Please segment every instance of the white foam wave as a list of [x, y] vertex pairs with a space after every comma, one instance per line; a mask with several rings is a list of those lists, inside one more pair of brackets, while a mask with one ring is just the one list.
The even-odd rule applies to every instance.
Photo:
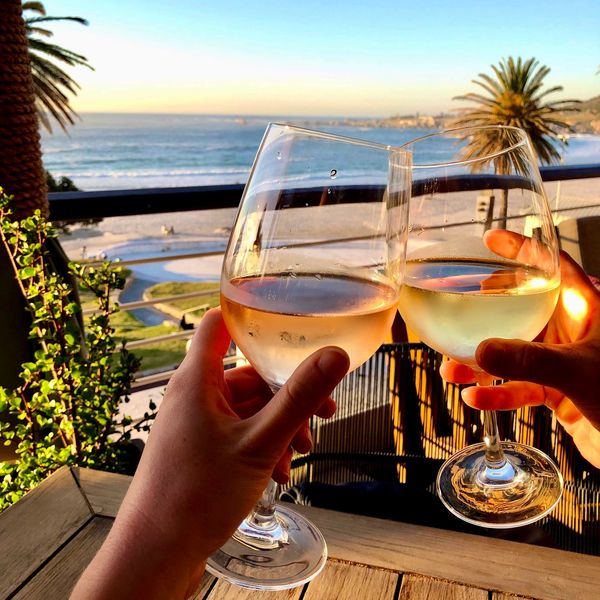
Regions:
[[163, 177], [183, 177], [207, 175], [230, 174], [248, 174], [251, 169], [238, 167], [224, 168], [205, 167], [207, 168], [187, 169], [143, 169], [131, 171], [116, 170], [110, 171], [81, 171], [77, 173], [77, 177], [82, 179], [87, 177], [100, 178], [113, 178], [117, 177], [132, 178]]

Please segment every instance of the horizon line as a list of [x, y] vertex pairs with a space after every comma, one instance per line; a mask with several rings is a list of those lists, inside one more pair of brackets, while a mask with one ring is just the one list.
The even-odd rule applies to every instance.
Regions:
[[323, 115], [309, 114], [275, 113], [222, 113], [200, 112], [158, 111], [151, 111], [141, 110], [137, 111], [127, 110], [77, 110], [76, 115], [97, 114], [150, 115], [166, 115], [189, 116], [218, 117], [245, 118], [258, 118], [281, 117], [308, 119], [381, 119], [431, 117], [444, 117], [453, 115], [455, 111], [449, 111], [423, 112], [417, 111], [413, 113], [400, 113], [385, 115], [365, 115], [321, 114]]

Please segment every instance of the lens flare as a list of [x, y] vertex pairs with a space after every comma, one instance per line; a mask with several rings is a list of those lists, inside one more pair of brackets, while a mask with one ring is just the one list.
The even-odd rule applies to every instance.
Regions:
[[567, 288], [562, 290], [562, 304], [570, 317], [577, 321], [582, 321], [586, 316], [588, 312], [588, 304], [585, 298], [581, 294], [581, 293], [571, 288]]

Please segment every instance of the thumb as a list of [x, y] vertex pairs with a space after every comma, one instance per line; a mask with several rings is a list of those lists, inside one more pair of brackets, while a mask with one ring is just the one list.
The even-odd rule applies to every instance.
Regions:
[[279, 451], [285, 449], [302, 424], [316, 412], [347, 372], [349, 367], [349, 357], [342, 349], [335, 347], [326, 347], [314, 353], [302, 362], [286, 383], [263, 409], [251, 418], [254, 422], [252, 437], [259, 448], [266, 444]]
[[569, 396], [570, 381], [577, 378], [575, 374], [580, 371], [579, 356], [575, 349], [575, 345], [567, 344], [548, 344], [544, 343], [492, 338], [479, 343], [476, 353], [476, 361], [483, 370], [492, 375], [504, 379], [533, 382], [538, 384], [555, 388]]

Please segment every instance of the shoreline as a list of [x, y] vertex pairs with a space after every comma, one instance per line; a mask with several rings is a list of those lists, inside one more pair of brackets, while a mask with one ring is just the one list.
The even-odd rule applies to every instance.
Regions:
[[[238, 208], [225, 208], [196, 211], [107, 218], [91, 227], [73, 226], [71, 234], [58, 236], [61, 244], [71, 260], [106, 258], [113, 260], [198, 252], [220, 252], [216, 255], [187, 259], [168, 259], [164, 261], [128, 267], [139, 278], [155, 282], [170, 281], [218, 281], [220, 277], [222, 258]], [[545, 187], [551, 211], [558, 209], [561, 220], [600, 214], [600, 181], [596, 178], [546, 183]], [[461, 219], [467, 221], [477, 217], [477, 194], [473, 193], [456, 206]], [[358, 214], [346, 210], [340, 205], [335, 212], [335, 222], [344, 221], [348, 232], [360, 225]], [[299, 238], [310, 235], [310, 224], [302, 225], [300, 220], [294, 229]], [[173, 231], [168, 236], [164, 231]]]

